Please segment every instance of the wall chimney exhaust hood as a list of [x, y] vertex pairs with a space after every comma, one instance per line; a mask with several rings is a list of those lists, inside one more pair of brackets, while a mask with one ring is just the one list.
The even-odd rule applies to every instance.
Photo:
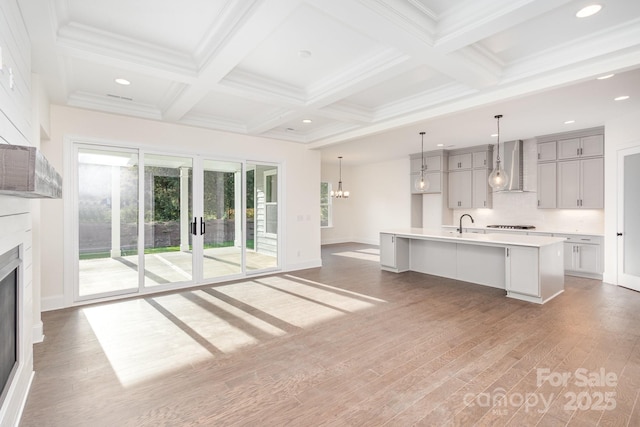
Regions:
[[509, 178], [507, 185], [501, 192], [524, 192], [523, 181], [523, 140], [512, 140], [503, 143], [504, 151], [502, 158], [504, 165], [504, 169]]
[[39, 150], [34, 147], [0, 144], [0, 194], [28, 198], [62, 198], [62, 178], [49, 163]]

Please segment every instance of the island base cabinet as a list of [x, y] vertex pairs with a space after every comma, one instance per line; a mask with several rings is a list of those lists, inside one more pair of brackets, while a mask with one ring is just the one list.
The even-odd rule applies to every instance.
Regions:
[[564, 256], [563, 243], [536, 248], [515, 246], [505, 248], [506, 263], [505, 261], [507, 296], [518, 299], [542, 304], [563, 292], [564, 286], [564, 273], [563, 264]]
[[399, 237], [393, 234], [385, 233], [380, 233], [380, 257], [381, 269], [394, 272], [401, 272], [409, 270], [409, 251], [410, 243], [408, 239]]

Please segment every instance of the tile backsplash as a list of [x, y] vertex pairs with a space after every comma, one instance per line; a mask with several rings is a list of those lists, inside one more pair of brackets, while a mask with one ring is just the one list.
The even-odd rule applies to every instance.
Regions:
[[524, 140], [523, 146], [524, 162], [523, 166], [524, 192], [493, 193], [493, 209], [467, 209], [453, 210], [453, 222], [455, 223], [460, 216], [466, 213], [471, 214], [475, 221], [475, 226], [484, 226], [493, 224], [522, 225], [533, 225], [540, 231], [575, 232], [602, 234], [604, 230], [604, 209], [537, 209], [537, 147], [535, 139]]

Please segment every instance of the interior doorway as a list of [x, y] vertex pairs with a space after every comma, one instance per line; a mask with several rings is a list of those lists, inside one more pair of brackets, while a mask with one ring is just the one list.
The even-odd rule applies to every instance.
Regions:
[[619, 151], [618, 158], [618, 186], [619, 190], [618, 198], [618, 284], [640, 292], [640, 224], [638, 220], [640, 209], [640, 144], [638, 146]]

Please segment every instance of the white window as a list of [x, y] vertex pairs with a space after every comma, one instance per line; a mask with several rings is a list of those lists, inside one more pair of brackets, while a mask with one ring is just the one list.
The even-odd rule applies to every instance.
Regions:
[[321, 197], [320, 201], [321, 217], [321, 228], [332, 227], [332, 198], [330, 197], [331, 189], [331, 183], [327, 182], [321, 182]]

